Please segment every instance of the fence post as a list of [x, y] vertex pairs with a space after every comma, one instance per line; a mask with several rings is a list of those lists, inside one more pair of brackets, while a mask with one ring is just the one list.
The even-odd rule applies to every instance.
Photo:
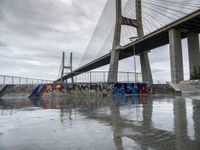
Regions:
[[92, 75], [91, 71], [90, 74], [88, 75], [90, 75], [89, 79], [90, 81], [90, 85], [91, 83]]
[[129, 84], [129, 72], [127, 72], [127, 81]]
[[19, 76], [19, 84], [21, 84], [21, 78]]
[[76, 75], [74, 75], [74, 83], [76, 83]]
[[12, 75], [12, 85], [14, 82], [13, 76]]
[[4, 86], [6, 82], [5, 80], [5, 76], [3, 76], [3, 82]]
[[91, 72], [89, 72], [89, 97], [91, 94]]
[[106, 82], [105, 73], [104, 71], [103, 73], [103, 82], [105, 83]]

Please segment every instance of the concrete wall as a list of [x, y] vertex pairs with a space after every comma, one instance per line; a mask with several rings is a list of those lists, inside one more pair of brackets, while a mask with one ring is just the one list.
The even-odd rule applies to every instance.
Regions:
[[36, 85], [5, 85], [1, 87], [4, 87], [2, 88], [1, 88], [0, 92], [1, 94], [0, 96], [3, 98], [17, 98], [15, 97], [22, 98], [28, 98], [34, 90], [36, 87]]
[[0, 92], [2, 93], [1, 97], [4, 99], [5, 98], [20, 98], [37, 97], [54, 96], [75, 95], [80, 96], [78, 95], [85, 96], [83, 95], [104, 96], [116, 95], [133, 94], [147, 94], [149, 90], [146, 84], [140, 83], [134, 84], [136, 83], [116, 83], [112, 84], [104, 83], [92, 83], [94, 84], [86, 83], [79, 83], [77, 84], [50, 84], [30, 85], [12, 85], [0, 86]]

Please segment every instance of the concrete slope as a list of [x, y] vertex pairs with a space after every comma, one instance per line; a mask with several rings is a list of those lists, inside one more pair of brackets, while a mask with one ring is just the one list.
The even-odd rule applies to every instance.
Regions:
[[0, 97], [1, 97], [5, 94], [7, 89], [7, 85], [0, 85]]
[[36, 86], [37, 85], [7, 85], [7, 88], [5, 94], [1, 97], [4, 98], [27, 98], [31, 95], [34, 90]]
[[183, 81], [178, 84], [178, 86], [181, 90], [183, 93], [192, 93], [190, 94], [194, 93], [192, 94], [198, 93], [199, 95], [200, 91], [200, 80], [190, 80], [186, 81]]

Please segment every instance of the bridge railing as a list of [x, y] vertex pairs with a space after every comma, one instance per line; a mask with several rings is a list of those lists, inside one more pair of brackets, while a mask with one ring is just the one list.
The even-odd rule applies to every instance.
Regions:
[[38, 84], [47, 83], [51, 83], [54, 82], [50, 80], [46, 80], [40, 79], [32, 78], [18, 77], [14, 76], [0, 75], [0, 85], [11, 84]]
[[[90, 71], [92, 72], [78, 73], [77, 74], [77, 75], [73, 77], [75, 83], [105, 83], [107, 82], [108, 72], [109, 71]], [[141, 73], [127, 72], [118, 72], [118, 82], [124, 82], [128, 83], [135, 82], [142, 82], [142, 75]], [[70, 78], [69, 80], [68, 78], [68, 82], [71, 82]]]

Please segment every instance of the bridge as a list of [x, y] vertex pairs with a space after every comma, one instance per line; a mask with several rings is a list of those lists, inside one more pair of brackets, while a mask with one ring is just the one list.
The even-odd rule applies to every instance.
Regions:
[[[171, 45], [170, 46], [170, 53], [171, 75], [171, 79], [173, 83], [177, 83], [184, 80], [182, 50], [181, 40], [184, 38], [188, 38], [188, 51], [189, 55], [190, 75], [193, 71], [193, 67], [200, 65], [200, 54], [199, 43], [200, 23], [200, 5], [186, 4], [191, 7], [195, 7], [194, 11], [187, 13], [183, 16], [166, 25], [161, 27], [156, 30], [145, 35], [143, 27], [144, 25], [142, 15], [143, 17], [142, 10], [142, 0], [134, 0], [135, 8], [135, 18], [130, 18], [123, 16], [123, 9], [125, 6], [129, 6], [129, 2], [133, 0], [128, 0], [122, 8], [123, 0], [115, 0], [115, 7], [116, 11], [115, 14], [115, 18], [114, 31], [111, 50], [106, 54], [91, 61], [80, 67], [61, 77], [57, 81], [61, 80], [66, 80], [75, 76], [82, 73], [101, 67], [105, 65], [110, 64], [108, 76], [108, 82], [117, 82], [118, 64], [120, 60], [130, 57], [134, 55], [139, 55], [140, 59], [142, 74], [143, 82], [147, 82], [151, 83], [153, 82], [149, 59], [148, 54], [149, 51], [167, 44]], [[136, 29], [136, 34], [129, 38], [137, 37], [134, 41], [121, 45], [122, 26], [127, 26], [132, 27]], [[155, 3], [154, 5], [158, 7], [160, 3]], [[166, 0], [166, 4], [171, 2]], [[105, 8], [103, 13], [106, 12]], [[162, 4], [160, 7], [163, 7]], [[149, 3], [152, 5], [153, 3]]]

